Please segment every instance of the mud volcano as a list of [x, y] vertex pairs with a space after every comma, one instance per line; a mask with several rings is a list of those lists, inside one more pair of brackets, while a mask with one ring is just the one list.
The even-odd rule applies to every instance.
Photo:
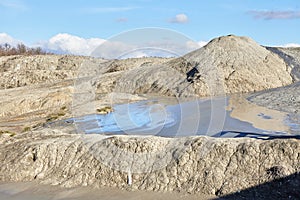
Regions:
[[[297, 50], [270, 48], [263, 47], [249, 38], [230, 35], [214, 39], [202, 48], [178, 58], [141, 58], [109, 61], [95, 58], [57, 55], [35, 56], [17, 56], [1, 57], [0, 104], [0, 182], [9, 182], [34, 181], [39, 184], [50, 184], [65, 187], [87, 186], [92, 187], [111, 187], [124, 189], [189, 194], [234, 197], [250, 196], [256, 198], [272, 196], [276, 198], [299, 197], [300, 148], [299, 135], [299, 84], [297, 74], [299, 65], [294, 65], [299, 59]], [[84, 62], [100, 71], [96, 77], [81, 77], [78, 85], [77, 73]], [[94, 93], [79, 93], [78, 88], [81, 83], [91, 85]], [[73, 104], [73, 98], [78, 92], [83, 101]], [[104, 112], [99, 115], [101, 108], [112, 106], [112, 112]], [[294, 61], [288, 63], [282, 52]], [[132, 105], [132, 112], [125, 111]], [[212, 121], [212, 126], [207, 125]]]

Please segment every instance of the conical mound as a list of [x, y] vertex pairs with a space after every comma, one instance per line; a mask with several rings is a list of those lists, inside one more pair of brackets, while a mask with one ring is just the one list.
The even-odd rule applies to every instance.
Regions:
[[257, 91], [284, 86], [292, 83], [292, 78], [290, 74], [291, 69], [287, 65], [278, 55], [273, 53], [265, 48], [261, 46], [251, 39], [246, 37], [240, 37], [232, 35], [228, 35], [214, 39], [205, 46], [186, 55], [170, 62], [170, 66], [181, 72], [186, 74], [188, 80], [193, 88], [195, 93], [199, 96], [216, 95], [223, 93], [227, 93], [250, 92]]

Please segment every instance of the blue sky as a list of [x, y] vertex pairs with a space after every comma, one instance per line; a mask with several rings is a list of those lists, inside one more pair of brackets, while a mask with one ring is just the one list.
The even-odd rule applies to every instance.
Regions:
[[228, 34], [243, 35], [251, 37], [262, 45], [284, 45], [290, 43], [300, 44], [300, 0], [210, 0], [206, 1], [192, 0], [185, 1], [167, 0], [64, 0], [54, 0], [50, 1], [34, 0], [0, 0], [0, 33], [5, 33], [30, 45], [42, 41], [46, 41], [50, 38], [60, 33], [66, 33], [84, 38], [99, 38], [106, 39], [123, 31], [137, 28], [148, 27], [158, 27], [172, 29], [181, 32], [196, 41], [207, 41], [215, 37]]

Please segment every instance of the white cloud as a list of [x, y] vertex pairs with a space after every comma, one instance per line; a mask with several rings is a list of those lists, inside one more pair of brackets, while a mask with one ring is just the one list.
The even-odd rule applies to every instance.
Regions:
[[119, 12], [123, 12], [133, 10], [138, 8], [140, 7], [94, 7], [90, 8], [87, 8], [83, 9], [85, 13], [97, 14], [98, 13], [108, 13]]
[[209, 43], [206, 41], [199, 41], [198, 44], [201, 48], [202, 47], [206, 45], [207, 44]]
[[98, 38], [93, 38], [87, 39], [72, 35], [64, 33], [60, 33], [51, 38], [47, 41], [39, 44], [42, 48], [53, 51], [66, 53], [78, 55], [89, 55], [101, 44], [106, 40]]
[[122, 41], [109, 40], [100, 45], [92, 52], [91, 56], [95, 57], [99, 57], [107, 59], [118, 59], [124, 57], [128, 57], [128, 56], [132, 51], [137, 49], [138, 47], [138, 46]]
[[197, 49], [202, 47], [206, 45], [208, 42], [204, 41], [195, 42], [193, 41], [188, 41], [187, 43], [187, 47], [191, 49]]
[[19, 40], [14, 38], [11, 36], [5, 33], [0, 33], [0, 45], [2, 45], [6, 43], [11, 44], [9, 45], [16, 46], [16, 45], [21, 43], [23, 42]]
[[[52, 37], [48, 40], [41, 42], [36, 43], [32, 45], [27, 45], [30, 47], [40, 47], [45, 50], [50, 52], [68, 54], [91, 56], [100, 57], [108, 59], [124, 58], [135, 57], [144, 57], [155, 56], [168, 57], [173, 56], [178, 54], [182, 55], [196, 48], [198, 44], [186, 43], [188, 44], [176, 43], [171, 43], [167, 41], [161, 41], [159, 40], [154, 42], [137, 44], [128, 42], [125, 37], [124, 41], [118, 41], [112, 40], [107, 41], [103, 39], [97, 38], [90, 38], [88, 39], [80, 37], [65, 33], [61, 33]], [[0, 44], [8, 43], [11, 45], [15, 46], [20, 43], [22, 43], [22, 41], [16, 39], [5, 33], [0, 33]]]
[[126, 53], [128, 54], [123, 54], [123, 55], [119, 57], [119, 59], [134, 58], [139, 58], [152, 56], [150, 55], [146, 52], [140, 51], [133, 51], [131, 52]]
[[204, 41], [195, 42], [190, 40], [185, 42], [183, 41], [180, 42], [160, 41], [144, 43], [139, 44], [135, 43], [127, 43], [124, 41], [117, 41], [111, 40], [113, 41], [107, 41], [105, 42], [97, 48], [95, 50], [91, 56], [98, 57], [109, 59], [122, 59], [127, 58], [150, 57], [175, 57], [185, 55], [185, 54], [200, 48], [208, 43]]
[[27, 6], [24, 4], [25, 3], [19, 0], [0, 0], [0, 6], [11, 9], [18, 10], [22, 11], [27, 10]]
[[299, 19], [300, 17], [300, 11], [290, 10], [281, 10], [277, 11], [263, 10], [254, 10], [247, 12], [250, 14], [256, 19], [272, 20], [277, 19]]
[[290, 47], [300, 47], [300, 44], [294, 43], [289, 43], [282, 46], [283, 47], [287, 48]]
[[123, 23], [123, 22], [127, 22], [128, 20], [128, 18], [120, 18], [116, 19], [116, 22]]
[[172, 19], [169, 21], [172, 23], [179, 23], [184, 24], [182, 23], [187, 23], [189, 20], [187, 16], [188, 15], [183, 14], [179, 14], [177, 15]]
[[195, 50], [200, 48], [206, 45], [208, 42], [204, 41], [194, 42], [196, 41], [187, 41], [186, 43], [186, 47], [191, 50]]

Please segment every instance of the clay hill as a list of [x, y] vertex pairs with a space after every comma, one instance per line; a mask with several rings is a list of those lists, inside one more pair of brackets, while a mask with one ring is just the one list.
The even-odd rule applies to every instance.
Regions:
[[[257, 44], [254, 40], [246, 37], [240, 37], [232, 35], [220, 37], [210, 41], [207, 45], [202, 48], [170, 62], [170, 66], [183, 73], [192, 75], [192, 71], [196, 72], [191, 78], [193, 81], [192, 86], [194, 90], [194, 93], [200, 95], [207, 94], [208, 90], [213, 94], [222, 92], [227, 93], [250, 92], [279, 87], [292, 83], [292, 79], [291, 75], [292, 67], [287, 65], [278, 55]], [[217, 91], [221, 87], [223, 91]]]
[[[191, 96], [200, 96], [219, 95], [232, 93], [257, 91], [284, 86], [293, 82], [292, 73], [294, 66], [287, 63], [277, 54], [258, 44], [250, 38], [230, 35], [214, 39], [205, 46], [182, 57], [155, 64], [146, 62], [141, 65], [128, 70], [121, 70], [125, 73], [116, 81], [115, 91], [133, 93], [156, 93], [161, 95], [186, 97]], [[115, 72], [121, 69], [109, 69]]]
[[[148, 98], [143, 94], [150, 94], [181, 97], [195, 97], [239, 93], [255, 92], [248, 99], [263, 106], [294, 113], [297, 121], [300, 100], [298, 94], [300, 90], [299, 80], [300, 62], [299, 49], [270, 48], [261, 46], [250, 38], [231, 35], [214, 39], [205, 46], [179, 58], [134, 58], [122, 60], [106, 60], [88, 57], [59, 55], [19, 56], [4, 56], [0, 58], [0, 181], [31, 181], [68, 187], [74, 186], [115, 187], [132, 190], [171, 191], [186, 193], [202, 193], [220, 196], [277, 180], [282, 180], [274, 185], [279, 186], [285, 183], [293, 197], [299, 194], [300, 144], [298, 139], [261, 140], [249, 138], [234, 139], [230, 138], [212, 138], [199, 136], [179, 138], [173, 138], [122, 136], [85, 135], [71, 134], [66, 127], [53, 128], [46, 125], [51, 122], [72, 117], [74, 91], [85, 91], [84, 82], [95, 91], [90, 98], [86, 95], [86, 103], [94, 102], [99, 107], [108, 105], [111, 93], [121, 98], [119, 103]], [[137, 173], [117, 170], [100, 159], [115, 158], [115, 163], [122, 163], [124, 167], [131, 167], [150, 166], [145, 172]], [[273, 185], [266, 185], [265, 191], [273, 192], [279, 200], [287, 191], [279, 194]], [[162, 158], [168, 159], [168, 163], [154, 170], [154, 163]], [[124, 152], [129, 154], [133, 152], [146, 157], [132, 157], [124, 161]], [[260, 193], [255, 190], [252, 197], [259, 197]], [[118, 151], [112, 151], [116, 146]]]

